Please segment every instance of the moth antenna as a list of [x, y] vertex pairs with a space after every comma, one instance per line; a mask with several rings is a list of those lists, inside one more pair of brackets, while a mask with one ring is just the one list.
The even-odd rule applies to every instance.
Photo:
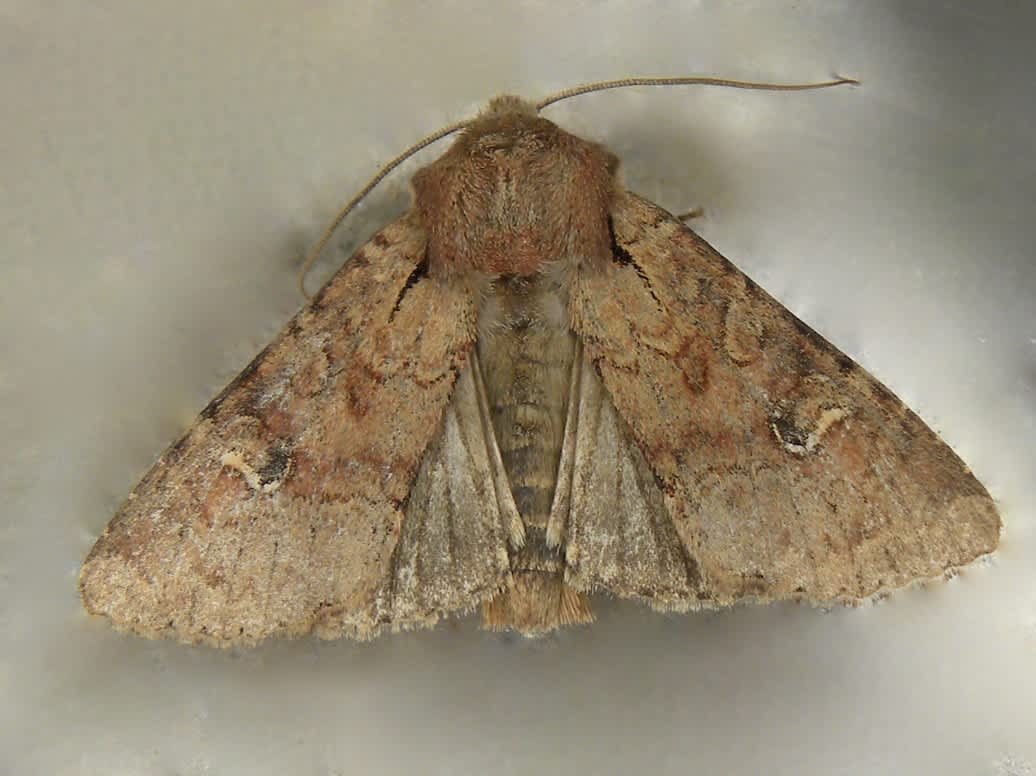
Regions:
[[394, 169], [407, 159], [427, 146], [467, 126], [471, 120], [463, 120], [447, 126], [427, 136], [411, 146], [383, 166], [355, 196], [344, 205], [326, 228], [317, 242], [309, 252], [299, 272], [298, 279], [299, 289], [307, 299], [312, 298], [305, 288], [306, 276], [340, 224], [369, 192]]
[[777, 91], [798, 91], [824, 88], [846, 84], [859, 85], [859, 80], [837, 76], [833, 80], [806, 84], [781, 84], [761, 82], [743, 81], [711, 77], [636, 77], [594, 82], [566, 89], [549, 96], [535, 104], [537, 112], [556, 102], [587, 93], [617, 88], [636, 86], [657, 86], [708, 85], [743, 89]]
[[[804, 84], [781, 84], [745, 81], [708, 77], [635, 77], [629, 78], [594, 82], [567, 89], [545, 98], [535, 105], [537, 111], [564, 99], [596, 91], [634, 86], [710, 85], [743, 89], [778, 91], [798, 91], [824, 88], [846, 84], [859, 85], [860, 81], [850, 78], [838, 77], [829, 81]], [[356, 195], [346, 203], [332, 220], [307, 256], [299, 272], [298, 279], [299, 289], [307, 299], [312, 298], [305, 288], [306, 276], [340, 224], [377, 184], [404, 161], [427, 146], [467, 126], [471, 120], [464, 120], [447, 126], [427, 136], [411, 146], [382, 167]]]

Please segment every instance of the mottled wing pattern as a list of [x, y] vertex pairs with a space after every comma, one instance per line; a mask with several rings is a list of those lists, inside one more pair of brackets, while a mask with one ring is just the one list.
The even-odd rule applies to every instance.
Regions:
[[[465, 371], [476, 331], [474, 295], [458, 285], [427, 278], [424, 265], [425, 241], [420, 229], [404, 218], [375, 235], [224, 392], [204, 410], [196, 425], [167, 450], [126, 501], [91, 552], [81, 572], [81, 591], [87, 610], [108, 616], [116, 626], [139, 634], [221, 645], [253, 643], [272, 634], [373, 635], [382, 627], [427, 624], [457, 599], [441, 600], [429, 590], [415, 607], [400, 599], [413, 592], [397, 592], [411, 558], [397, 558], [400, 538], [421, 528], [405, 525], [411, 490], [429, 442], [439, 451], [432, 464], [460, 467], [449, 476], [477, 490], [484, 468], [468, 473], [463, 466], [486, 456], [453, 451], [459, 415], [471, 416], [470, 409], [453, 409], [443, 418], [459, 374]], [[468, 529], [488, 532], [479, 548], [498, 552], [499, 514], [490, 509], [469, 518]], [[495, 558], [477, 570], [494, 578], [469, 580], [471, 590], [502, 585]], [[460, 436], [468, 446], [479, 434], [470, 431]]]
[[858, 599], [963, 565], [996, 548], [1001, 522], [990, 496], [957, 456], [916, 415], [869, 374], [790, 313], [670, 214], [634, 195], [622, 193], [613, 207], [614, 261], [578, 272], [572, 284], [572, 323], [627, 429], [647, 462], [698, 578], [688, 592], [706, 604], [723, 605], [747, 596], [759, 600], [803, 598], [818, 602]]

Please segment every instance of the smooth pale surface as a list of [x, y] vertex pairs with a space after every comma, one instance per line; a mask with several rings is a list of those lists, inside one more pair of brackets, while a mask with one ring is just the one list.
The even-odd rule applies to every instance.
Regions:
[[[969, 2], [777, 2], [551, 5], [529, 2], [489, 10], [395, 2], [362, 4], [109, 2], [57, 3], [7, 2], [0, 27], [0, 80], [5, 112], [0, 145], [0, 408], [0, 772], [20, 774], [547, 773], [855, 773], [1022, 774], [1036, 770], [1036, 563], [1032, 505], [1036, 466], [1036, 267], [1032, 204], [1036, 199], [1032, 88], [1036, 11], [1019, 2], [989, 10]], [[385, 160], [414, 140], [505, 90], [532, 97], [594, 78], [691, 73], [778, 80], [821, 80], [835, 72], [862, 78], [863, 88], [790, 95], [707, 89], [640, 90], [592, 95], [550, 108], [547, 116], [620, 154], [629, 186], [670, 209], [707, 208], [696, 228], [733, 262], [887, 384], [944, 435], [999, 501], [1006, 528], [997, 557], [951, 581], [899, 593], [880, 605], [824, 613], [792, 604], [668, 618], [633, 605], [597, 604], [598, 624], [533, 643], [480, 632], [473, 619], [367, 644], [284, 641], [237, 654], [122, 637], [81, 610], [74, 585], [79, 564], [123, 496], [162, 449], [300, 306], [292, 277], [301, 254], [333, 212]], [[405, 173], [378, 189], [339, 237], [349, 249], [406, 206]], [[343, 256], [329, 249], [322, 276]]]

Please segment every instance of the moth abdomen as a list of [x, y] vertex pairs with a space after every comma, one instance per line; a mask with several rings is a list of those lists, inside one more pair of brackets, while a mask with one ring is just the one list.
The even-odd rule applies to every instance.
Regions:
[[546, 530], [555, 496], [568, 407], [569, 389], [576, 352], [574, 336], [560, 312], [565, 306], [564, 289], [544, 275], [498, 277], [483, 305], [479, 328], [482, 333], [477, 345], [491, 424], [510, 491], [524, 527], [526, 543], [511, 555], [512, 587], [485, 607], [485, 624], [494, 629], [513, 628], [526, 633], [544, 632], [565, 623], [586, 622], [592, 617], [587, 599], [564, 584], [564, 563], [560, 548], [547, 545]]

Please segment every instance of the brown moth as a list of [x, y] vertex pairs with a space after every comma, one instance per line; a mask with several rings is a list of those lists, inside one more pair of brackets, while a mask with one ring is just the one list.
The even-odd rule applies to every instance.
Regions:
[[485, 627], [535, 634], [593, 619], [587, 594], [600, 590], [669, 611], [726, 606], [742, 601], [850, 602], [943, 573], [995, 550], [1001, 522], [989, 494], [948, 446], [882, 384], [769, 296], [678, 219], [618, 185], [616, 156], [538, 116], [539, 105], [503, 96], [467, 124], [449, 151], [413, 176], [413, 209], [375, 235], [224, 391], [143, 478], [94, 546], [82, 568], [80, 586], [85, 608], [136, 634], [223, 646], [254, 643], [274, 635], [370, 638], [387, 629], [431, 626], [444, 616], [482, 606]]

